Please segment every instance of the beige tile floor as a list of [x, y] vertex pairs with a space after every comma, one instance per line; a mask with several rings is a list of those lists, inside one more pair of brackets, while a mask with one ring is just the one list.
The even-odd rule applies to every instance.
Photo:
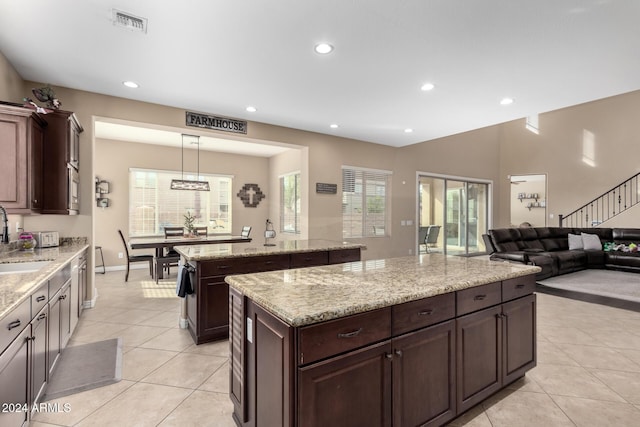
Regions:
[[[95, 308], [85, 311], [69, 345], [74, 345], [116, 337], [123, 338], [123, 365], [122, 380], [115, 384], [61, 398], [54, 402], [70, 404], [69, 412], [37, 414], [31, 427], [62, 426], [234, 426], [231, 415], [232, 406], [228, 398], [228, 345], [226, 341], [195, 346], [187, 331], [177, 328], [179, 309], [173, 280], [169, 279], [157, 284], [146, 276], [145, 270], [133, 270], [129, 282], [124, 284], [124, 271], [95, 275], [99, 297]], [[640, 313], [538, 293], [538, 366], [521, 379], [451, 422], [450, 426], [518, 427], [523, 426], [640, 426]]]

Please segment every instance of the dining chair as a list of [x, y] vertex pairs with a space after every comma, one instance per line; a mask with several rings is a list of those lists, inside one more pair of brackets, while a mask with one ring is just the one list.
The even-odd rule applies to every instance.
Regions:
[[149, 264], [150, 275], [153, 277], [153, 270], [154, 256], [145, 254], [146, 255], [130, 255], [129, 251], [129, 247], [125, 238], [121, 230], [117, 229], [120, 236], [125, 250], [127, 262], [125, 280], [127, 283], [130, 269], [130, 263], [137, 262], [148, 262]]
[[252, 228], [251, 226], [243, 226], [241, 233], [241, 237], [246, 238], [248, 238]]
[[[167, 274], [170, 274], [170, 266], [177, 266], [180, 256], [174, 249], [173, 247], [168, 247], [166, 251], [162, 256], [156, 257], [155, 264], [155, 273], [156, 283], [163, 274], [163, 270], [166, 270]], [[184, 235], [184, 227], [174, 226], [165, 226], [164, 231], [165, 239], [178, 238], [182, 238]]]
[[203, 237], [207, 237], [208, 235], [208, 227], [206, 226], [196, 226], [198, 227], [194, 227], [194, 229], [196, 236]]
[[437, 225], [431, 225], [426, 228], [428, 228], [426, 236], [424, 241], [427, 253], [430, 253], [429, 248], [432, 247], [432, 248], [437, 246], [437, 242], [439, 233], [441, 226]]
[[164, 227], [164, 232], [165, 238], [170, 238], [183, 237], [184, 235], [184, 227], [180, 227], [168, 226], [169, 227]]

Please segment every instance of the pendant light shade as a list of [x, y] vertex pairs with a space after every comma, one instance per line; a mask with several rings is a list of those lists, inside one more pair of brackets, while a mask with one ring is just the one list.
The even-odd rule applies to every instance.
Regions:
[[196, 178], [199, 178], [199, 136], [182, 134], [182, 179], [172, 179], [171, 182], [170, 189], [175, 190], [209, 191], [210, 191], [210, 186], [208, 181], [188, 180], [184, 180], [184, 146], [185, 138], [189, 139], [191, 144], [197, 144], [197, 173]]

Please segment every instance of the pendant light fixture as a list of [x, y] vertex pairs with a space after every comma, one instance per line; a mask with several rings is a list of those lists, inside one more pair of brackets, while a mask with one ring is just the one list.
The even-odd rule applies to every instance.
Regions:
[[172, 179], [170, 188], [173, 190], [183, 190], [206, 191], [210, 191], [210, 186], [208, 181], [190, 180], [184, 180], [184, 147], [185, 137], [193, 140], [189, 143], [197, 145], [197, 172], [196, 179], [199, 179], [199, 136], [195, 135], [182, 134], [182, 179]]

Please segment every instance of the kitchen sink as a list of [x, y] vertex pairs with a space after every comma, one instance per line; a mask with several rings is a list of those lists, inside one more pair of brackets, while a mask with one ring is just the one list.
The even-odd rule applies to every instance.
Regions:
[[4, 263], [0, 263], [0, 275], [11, 274], [24, 273], [28, 273], [37, 271], [42, 268], [48, 265], [52, 261], [32, 261], [28, 262], [22, 262]]

